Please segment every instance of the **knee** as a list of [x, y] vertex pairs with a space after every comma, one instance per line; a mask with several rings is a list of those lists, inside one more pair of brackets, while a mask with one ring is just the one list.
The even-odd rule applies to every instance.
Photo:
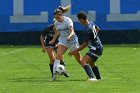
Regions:
[[62, 60], [62, 55], [58, 55], [57, 53], [56, 59]]
[[50, 58], [50, 63], [53, 64], [55, 60], [54, 58]]
[[89, 63], [92, 68], [93, 68], [97, 65], [95, 63], [91, 62]]
[[84, 67], [87, 63], [86, 62], [82, 60], [81, 63], [82, 66]]

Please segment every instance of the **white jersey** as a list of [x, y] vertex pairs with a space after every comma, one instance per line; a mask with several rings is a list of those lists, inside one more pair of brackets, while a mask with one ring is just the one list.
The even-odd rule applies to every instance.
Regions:
[[[66, 44], [67, 42], [68, 44], [67, 38], [69, 35], [70, 34], [69, 29], [71, 27], [73, 27], [73, 24], [72, 20], [68, 17], [64, 16], [64, 20], [61, 22], [55, 21], [54, 25], [55, 25], [56, 30], [60, 32], [59, 41], [60, 42], [62, 42]], [[76, 34], [74, 34], [71, 38], [69, 42], [70, 43], [78, 42], [78, 39]]]

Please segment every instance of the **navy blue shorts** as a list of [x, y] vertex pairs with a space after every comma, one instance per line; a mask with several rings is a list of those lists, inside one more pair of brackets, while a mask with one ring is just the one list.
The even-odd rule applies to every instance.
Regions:
[[51, 48], [55, 47], [58, 42], [58, 40], [56, 40], [53, 44], [49, 44], [49, 43], [52, 39], [49, 38], [44, 41], [46, 48]]
[[91, 50], [91, 49], [87, 52], [89, 53], [85, 53], [92, 59], [93, 62], [97, 62], [96, 61], [101, 54], [102, 56], [102, 51], [104, 50], [97, 50], [99, 49], [95, 50]]
[[46, 48], [54, 48], [56, 46], [54, 45], [46, 44]]

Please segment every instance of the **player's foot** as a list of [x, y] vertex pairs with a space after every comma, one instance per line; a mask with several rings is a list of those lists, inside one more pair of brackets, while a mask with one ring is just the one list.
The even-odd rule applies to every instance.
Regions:
[[97, 79], [95, 78], [92, 78], [88, 79], [88, 81], [97, 81]]
[[69, 77], [69, 75], [66, 71], [64, 74], [65, 77]]
[[96, 79], [99, 80], [103, 80], [103, 78], [99, 78], [101, 79]]
[[56, 79], [56, 73], [54, 73], [52, 79], [52, 81], [55, 81]]

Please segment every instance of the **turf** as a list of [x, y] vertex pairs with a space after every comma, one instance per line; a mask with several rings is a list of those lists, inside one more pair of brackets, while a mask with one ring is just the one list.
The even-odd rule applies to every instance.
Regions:
[[[63, 76], [58, 77], [56, 82], [49, 81], [51, 80], [51, 75], [49, 69], [49, 59], [47, 54], [41, 52], [41, 47], [39, 46], [0, 46], [0, 93], [140, 93], [140, 88], [139, 90], [140, 82], [140, 56], [140, 45], [105, 45], [103, 55], [98, 59], [97, 63], [100, 69], [103, 80], [95, 82], [91, 82], [87, 81], [86, 82], [87, 76], [82, 68], [76, 61], [74, 57], [70, 57], [67, 55], [68, 51], [65, 55], [66, 67], [71, 77], [67, 78]], [[83, 56], [88, 50], [89, 49], [85, 49], [81, 52]]]

